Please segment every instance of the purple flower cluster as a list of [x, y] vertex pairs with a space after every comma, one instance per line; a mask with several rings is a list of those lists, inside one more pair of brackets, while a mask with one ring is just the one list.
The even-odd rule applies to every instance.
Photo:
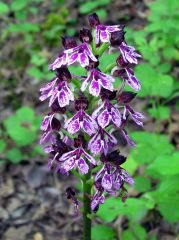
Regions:
[[[91, 197], [91, 210], [97, 211], [100, 204], [104, 203], [106, 194], [120, 195], [123, 201], [126, 197], [126, 190], [123, 184], [133, 185], [134, 181], [120, 165], [126, 161], [126, 157], [123, 156], [116, 150], [119, 144], [119, 140], [114, 133], [117, 132], [124, 138], [129, 145], [134, 146], [134, 142], [130, 139], [125, 128], [129, 118], [138, 125], [142, 126], [143, 115], [133, 109], [129, 104], [137, 94], [133, 92], [123, 91], [126, 84], [138, 93], [141, 87], [140, 83], [135, 76], [132, 69], [133, 65], [138, 63], [139, 54], [135, 52], [135, 48], [127, 45], [125, 41], [124, 25], [106, 26], [101, 24], [97, 15], [93, 14], [89, 16], [89, 21], [92, 31], [86, 28], [80, 29], [79, 38], [82, 43], [78, 43], [73, 37], [62, 37], [62, 44], [64, 49], [57, 59], [49, 66], [49, 70], [55, 71], [57, 76], [40, 89], [41, 95], [39, 100], [43, 101], [49, 98], [49, 105], [50, 111], [44, 118], [41, 125], [41, 130], [44, 131], [40, 142], [44, 147], [44, 151], [49, 154], [49, 167], [56, 166], [56, 170], [63, 174], [68, 174], [73, 169], [83, 176], [96, 167], [101, 168], [94, 178], [94, 188], [95, 192]], [[101, 47], [119, 52], [119, 56], [116, 60], [116, 66], [107, 75], [100, 67], [100, 52]], [[68, 67], [73, 64], [78, 64], [86, 70], [86, 76], [77, 76], [70, 72]], [[119, 76], [122, 82], [120, 90], [115, 88], [113, 84]], [[68, 198], [73, 200], [77, 204], [73, 191], [68, 190]], [[79, 82], [80, 88], [76, 86], [73, 81], [74, 79]]]

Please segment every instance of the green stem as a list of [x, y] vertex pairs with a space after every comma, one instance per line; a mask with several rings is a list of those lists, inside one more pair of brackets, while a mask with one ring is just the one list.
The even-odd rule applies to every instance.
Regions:
[[116, 62], [109, 64], [104, 70], [103, 72], [106, 73], [110, 71], [110, 70], [116, 66]]
[[105, 51], [109, 48], [109, 44], [107, 43], [103, 43], [98, 50], [98, 54], [100, 58], [101, 57]]
[[90, 219], [91, 209], [90, 205], [91, 201], [90, 199], [91, 193], [91, 185], [88, 181], [90, 180], [91, 176], [90, 170], [89, 173], [84, 176], [83, 181], [83, 202], [84, 206], [83, 213], [83, 240], [91, 240], [91, 217]]

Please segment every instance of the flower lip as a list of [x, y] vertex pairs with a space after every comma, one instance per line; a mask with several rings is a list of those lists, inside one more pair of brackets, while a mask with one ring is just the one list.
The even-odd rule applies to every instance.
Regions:
[[73, 48], [77, 46], [77, 43], [74, 37], [66, 36], [62, 36], [62, 44], [65, 49], [68, 49]]
[[89, 23], [91, 27], [97, 27], [95, 26], [100, 25], [100, 21], [98, 15], [95, 13], [94, 13], [90, 15], [89, 14], [88, 19]]

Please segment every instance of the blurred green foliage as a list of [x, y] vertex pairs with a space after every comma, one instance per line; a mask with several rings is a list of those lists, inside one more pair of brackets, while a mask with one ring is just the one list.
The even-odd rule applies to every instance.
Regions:
[[[179, 193], [178, 189], [179, 177], [179, 154], [174, 147], [169, 141], [168, 137], [160, 134], [160, 124], [164, 121], [170, 122], [171, 114], [171, 110], [168, 103], [171, 99], [175, 99], [179, 94], [179, 83], [173, 73], [173, 70], [179, 58], [179, 7], [178, 0], [157, 0], [148, 4], [149, 9], [148, 22], [142, 30], [127, 29], [126, 39], [138, 49], [143, 58], [143, 63], [137, 66], [135, 70], [136, 75], [140, 80], [142, 84], [142, 90], [139, 94], [139, 97], [147, 99], [149, 107], [146, 110], [155, 122], [156, 129], [152, 132], [133, 132], [131, 136], [137, 144], [136, 148], [132, 149], [127, 161], [123, 166], [135, 179], [135, 185], [133, 189], [128, 189], [133, 195], [123, 203], [117, 198], [113, 197], [106, 200], [105, 204], [100, 207], [97, 217], [105, 223], [105, 225], [94, 225], [92, 235], [93, 240], [113, 240], [118, 233], [111, 226], [111, 222], [115, 221], [119, 216], [124, 216], [128, 221], [128, 227], [122, 233], [120, 240], [143, 240], [147, 239], [147, 233], [145, 228], [141, 224], [147, 216], [156, 211], [167, 221], [171, 223], [175, 223], [179, 221]], [[29, 79], [34, 81], [36, 85], [43, 80], [50, 80], [53, 76], [48, 70], [47, 66], [52, 56], [52, 49], [57, 49], [59, 46], [59, 39], [62, 34], [72, 35], [76, 34], [76, 25], [82, 24], [79, 17], [79, 23], [74, 15], [70, 14], [70, 10], [63, 0], [52, 0], [51, 2], [39, 0], [13, 0], [10, 4], [5, 1], [0, 1], [0, 17], [3, 21], [2, 27], [0, 45], [5, 46], [8, 41], [12, 39], [10, 43], [12, 49], [11, 59], [1, 65], [10, 69], [16, 68], [19, 72], [20, 76], [27, 75]], [[4, 132], [0, 131], [0, 146], [1, 162], [7, 160], [14, 164], [18, 164], [22, 161], [38, 154], [42, 154], [40, 147], [36, 144], [37, 141], [41, 116], [37, 116], [33, 109], [29, 107], [21, 107], [18, 101], [14, 114], [3, 121]], [[110, 4], [111, 0], [103, 0], [101, 1], [76, 1], [78, 14], [85, 15], [91, 12], [96, 11], [105, 23], [108, 15], [106, 6]], [[100, 69], [105, 69], [106, 65], [112, 63], [112, 60], [117, 56], [115, 52], [113, 55], [103, 55]], [[75, 71], [76, 75], [84, 75], [84, 72], [78, 67], [70, 66], [70, 70]], [[14, 77], [15, 84], [11, 80], [11, 88], [21, 80], [21, 77]], [[150, 240], [157, 239], [155, 234], [150, 236]], [[120, 84], [119, 80], [114, 83], [116, 87]], [[44, 12], [43, 13], [43, 7], [50, 10]], [[29, 151], [24, 151], [27, 147]]]

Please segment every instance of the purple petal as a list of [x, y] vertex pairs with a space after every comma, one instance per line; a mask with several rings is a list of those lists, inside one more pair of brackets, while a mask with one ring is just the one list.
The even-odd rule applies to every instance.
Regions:
[[98, 25], [95, 30], [95, 42], [98, 46], [100, 39], [100, 32], [98, 28]]
[[98, 61], [96, 57], [93, 55], [90, 45], [85, 44], [85, 52], [91, 59], [91, 60], [96, 62], [97, 61]]
[[109, 42], [110, 37], [108, 32], [104, 30], [105, 31], [101, 30], [103, 31], [100, 31], [100, 38], [101, 42]]
[[130, 139], [126, 131], [127, 130], [122, 129], [124, 130], [121, 130], [122, 133], [127, 143], [132, 147], [136, 146], [136, 145], [132, 139]]
[[69, 123], [71, 124], [69, 124], [67, 129], [70, 134], [72, 135], [79, 131], [80, 129], [80, 125], [79, 118], [71, 122]]
[[102, 184], [101, 182], [102, 187], [106, 190], [110, 190], [112, 187], [112, 178], [111, 174], [105, 173], [102, 179]]
[[97, 118], [100, 112], [104, 106], [104, 103], [103, 103], [95, 110], [94, 111], [92, 114], [92, 118], [95, 119]]
[[81, 91], [85, 91], [89, 83], [93, 77], [93, 71], [91, 71], [88, 75], [88, 76], [82, 84], [81, 89]]
[[69, 98], [67, 94], [64, 90], [65, 89], [62, 89], [58, 92], [57, 96], [58, 94], [58, 102], [60, 107], [66, 107], [64, 106], [69, 105]]
[[78, 60], [81, 65], [83, 68], [89, 65], [89, 61], [88, 56], [84, 53], [80, 53], [78, 57]]
[[100, 86], [98, 82], [99, 81], [93, 80], [90, 85], [89, 90], [90, 94], [92, 94], [92, 95], [97, 97], [98, 95], [99, 97], [100, 90]]
[[48, 90], [51, 90], [55, 85], [57, 81], [57, 78], [55, 78], [55, 79], [51, 81], [41, 88], [40, 87], [40, 92]]
[[104, 127], [108, 126], [109, 123], [111, 119], [111, 117], [108, 111], [106, 110], [104, 110], [98, 117], [98, 123], [102, 128], [106, 128]]
[[78, 57], [78, 53], [74, 53], [70, 55], [67, 60], [67, 64], [70, 65], [77, 61]]
[[65, 153], [61, 156], [59, 160], [62, 161], [64, 161], [68, 159], [69, 158], [73, 157], [75, 154], [76, 156], [77, 150], [76, 148], [75, 150], [73, 150], [67, 153]]
[[100, 177], [101, 179], [101, 177], [104, 173], [106, 171], [105, 164], [100, 170], [100, 172], [99, 170], [95, 177], [95, 183]]
[[78, 167], [81, 173], [84, 175], [88, 173], [89, 168], [87, 164], [84, 160], [85, 159], [81, 158], [78, 160]]
[[52, 132], [50, 131], [46, 131], [48, 132], [45, 132], [42, 136], [40, 140], [40, 145], [42, 145], [50, 141], [52, 137]]
[[132, 74], [131, 69], [127, 68], [126, 69], [126, 73], [127, 71], [128, 78], [126, 77], [123, 79], [127, 81], [128, 85], [136, 91], [140, 91], [141, 87], [140, 83], [134, 75]]
[[92, 163], [94, 165], [96, 165], [96, 160], [90, 155], [85, 151], [83, 149], [83, 153], [85, 157], [86, 157], [88, 161]]
[[95, 155], [100, 154], [98, 153], [102, 152], [103, 147], [104, 145], [104, 141], [100, 139], [95, 140], [92, 144], [91, 142], [92, 141], [90, 141], [88, 146], [91, 152]]
[[134, 186], [134, 179], [124, 170], [122, 170], [122, 174], [124, 181], [128, 183], [128, 184], [132, 186], [133, 184]]
[[43, 149], [45, 153], [49, 153], [54, 151], [53, 147], [50, 145], [46, 146], [43, 148]]
[[77, 158], [74, 157], [70, 158], [65, 161], [64, 160], [63, 167], [66, 173], [67, 172], [68, 172], [73, 169], [75, 164], [75, 159]]
[[111, 115], [113, 123], [118, 127], [120, 127], [121, 123], [121, 115], [118, 109], [117, 109], [113, 107], [112, 107], [111, 111]]
[[92, 124], [85, 120], [83, 120], [82, 125], [83, 129], [89, 136], [93, 135], [96, 131], [96, 127], [95, 129], [94, 126]]

